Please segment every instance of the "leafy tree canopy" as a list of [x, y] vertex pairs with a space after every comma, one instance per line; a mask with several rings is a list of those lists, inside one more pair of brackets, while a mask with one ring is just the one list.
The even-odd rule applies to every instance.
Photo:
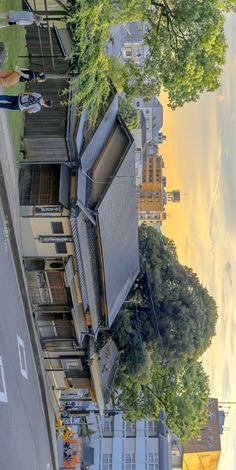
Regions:
[[[111, 333], [120, 352], [120, 365], [115, 385], [114, 397], [115, 405], [124, 410], [126, 418], [131, 420], [146, 418], [156, 418], [160, 410], [165, 411], [167, 424], [183, 441], [195, 436], [206, 417], [206, 405], [209, 395], [209, 386], [208, 379], [198, 359], [210, 344], [215, 331], [217, 316], [217, 310], [215, 302], [202, 285], [194, 272], [179, 263], [174, 243], [151, 227], [141, 226], [139, 232], [140, 260], [140, 273], [124, 306], [112, 328]], [[99, 340], [105, 340], [101, 336]]]
[[209, 381], [200, 362], [191, 361], [179, 368], [172, 368], [167, 365], [165, 368], [161, 367], [154, 363], [150, 371], [150, 377], [149, 381], [133, 376], [127, 376], [125, 368], [119, 370], [116, 384], [118, 391], [115, 395], [116, 406], [124, 410], [124, 414], [125, 418], [131, 421], [148, 418], [151, 419], [156, 419], [160, 411], [164, 411], [165, 415], [165, 421], [168, 427], [177, 435], [182, 443], [197, 435], [202, 424], [206, 422], [207, 414], [207, 410], [206, 406], [209, 399]]
[[[128, 2], [124, 0], [74, 0], [68, 11], [68, 22], [73, 28], [73, 59], [79, 73], [74, 79], [72, 85], [76, 91], [75, 98], [77, 103], [88, 108], [91, 121], [95, 121], [104, 102], [109, 95], [111, 79], [120, 91], [124, 91], [128, 97], [158, 95], [162, 88], [167, 92], [170, 106], [174, 109], [190, 101], [196, 101], [202, 92], [216, 90], [219, 85], [219, 81], [225, 59], [226, 42], [223, 30], [224, 22], [224, 13], [236, 10], [236, 0], [162, 0], [132, 0]], [[149, 46], [150, 52], [142, 66], [138, 66], [131, 61], [125, 64], [117, 65], [117, 59], [106, 57], [106, 45], [110, 38], [110, 27], [122, 22], [137, 21], [135, 20], [148, 21], [149, 25], [145, 40]]]
[[126, 124], [130, 131], [131, 131], [137, 128], [139, 124], [139, 114], [133, 104], [124, 96], [119, 96], [119, 111]]
[[217, 319], [217, 308], [214, 300], [200, 282], [196, 274], [189, 268], [179, 263], [174, 243], [151, 227], [140, 226], [139, 235], [140, 257], [140, 273], [131, 291], [130, 296], [113, 327], [113, 333], [121, 350], [125, 348], [127, 360], [134, 361], [136, 356], [131, 359], [127, 359], [132, 356], [131, 352], [137, 350], [138, 343], [144, 343], [147, 348], [163, 349], [165, 357], [172, 360], [186, 360], [199, 358], [211, 343], [211, 339], [215, 334], [215, 327]]
[[219, 80], [225, 60], [226, 43], [223, 31], [224, 22], [223, 7], [227, 8], [225, 3], [212, 0], [165, 0], [158, 2], [152, 0], [150, 9], [146, 13], [150, 26], [146, 39], [150, 49], [150, 53], [145, 64], [146, 73], [154, 75], [157, 85], [168, 93], [170, 105], [173, 109], [189, 101], [196, 101], [204, 91], [215, 91], [219, 85]]

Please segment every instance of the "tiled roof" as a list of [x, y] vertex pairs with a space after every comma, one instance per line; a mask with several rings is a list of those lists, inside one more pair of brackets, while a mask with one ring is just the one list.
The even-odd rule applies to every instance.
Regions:
[[96, 210], [98, 219], [103, 264], [105, 292], [108, 316], [107, 321], [110, 327], [119, 311], [130, 290], [139, 271], [139, 259], [138, 242], [136, 200], [135, 172], [134, 151], [134, 143], [130, 148], [115, 176]]
[[81, 210], [76, 217], [71, 218], [73, 239], [75, 248], [78, 268], [80, 279], [80, 284], [84, 307], [85, 309], [88, 308], [91, 315], [93, 331], [95, 335], [98, 331], [99, 325], [101, 318], [100, 294], [99, 291], [99, 278], [98, 267], [97, 250], [95, 236], [95, 229], [84, 213]]
[[[135, 166], [135, 151], [132, 137], [121, 118], [117, 116], [118, 103], [115, 97], [94, 135], [81, 157], [81, 165], [78, 171], [78, 189], [77, 194], [79, 207], [83, 212], [79, 212], [77, 227], [77, 262], [82, 266], [81, 270], [86, 287], [89, 309], [98, 311], [98, 305], [102, 296], [104, 297], [104, 311], [107, 316], [107, 322], [110, 327], [123, 303], [139, 271], [138, 235], [136, 205]], [[95, 228], [88, 220], [88, 210], [95, 215], [96, 222]], [[96, 238], [99, 240], [99, 250]]]

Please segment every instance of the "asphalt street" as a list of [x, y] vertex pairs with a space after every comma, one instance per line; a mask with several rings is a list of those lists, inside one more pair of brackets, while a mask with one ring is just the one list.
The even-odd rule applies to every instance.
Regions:
[[0, 470], [52, 470], [51, 456], [45, 417], [42, 404], [38, 380], [33, 359], [33, 355], [15, 270], [9, 246], [8, 220], [3, 216], [0, 207]]

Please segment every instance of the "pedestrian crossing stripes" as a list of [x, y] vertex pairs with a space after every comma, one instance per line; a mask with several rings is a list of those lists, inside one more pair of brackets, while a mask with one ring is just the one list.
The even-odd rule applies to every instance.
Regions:
[[19, 355], [20, 365], [21, 375], [26, 379], [28, 379], [27, 367], [25, 351], [25, 347], [24, 342], [18, 334], [17, 336], [18, 349]]

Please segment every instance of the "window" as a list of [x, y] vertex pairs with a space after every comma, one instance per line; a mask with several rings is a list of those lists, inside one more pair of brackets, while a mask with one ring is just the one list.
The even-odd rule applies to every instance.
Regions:
[[34, 166], [33, 165], [21, 170], [20, 179], [20, 201], [21, 205], [58, 205], [60, 173], [60, 165], [58, 165], [48, 166], [50, 165]]
[[112, 454], [103, 454], [102, 459], [102, 470], [112, 470]]
[[130, 436], [133, 436], [136, 432], [136, 423], [134, 422], [127, 421], [125, 422], [126, 436], [132, 435]]
[[153, 420], [149, 420], [148, 423], [148, 434], [151, 435], [157, 435], [157, 421]]
[[52, 230], [53, 234], [62, 234], [64, 233], [63, 226], [61, 222], [51, 222]]
[[27, 273], [27, 278], [29, 289], [30, 294], [33, 304], [56, 303], [64, 305], [67, 305], [69, 300], [68, 293], [65, 282], [63, 271], [31, 271]]
[[103, 429], [104, 435], [108, 434], [109, 435], [113, 435], [114, 427], [114, 422], [113, 417], [108, 417], [110, 418], [104, 418], [103, 425]]
[[57, 242], [56, 244], [55, 242], [56, 253], [61, 254], [66, 254], [67, 252], [67, 250], [66, 243], [62, 242]]
[[52, 301], [52, 302], [57, 303], [67, 303], [67, 295], [64, 277], [64, 273], [61, 271], [47, 271], [46, 275], [47, 277], [49, 288], [51, 293]]
[[158, 455], [157, 453], [153, 454], [155, 453], [148, 453], [148, 464], [147, 466], [148, 470], [159, 470], [158, 467], [159, 467], [158, 462]]
[[124, 458], [124, 462], [123, 469], [126, 470], [135, 470], [135, 454], [133, 453], [125, 453]]
[[132, 55], [132, 51], [130, 50], [126, 50], [125, 53], [126, 57], [131, 57]]

